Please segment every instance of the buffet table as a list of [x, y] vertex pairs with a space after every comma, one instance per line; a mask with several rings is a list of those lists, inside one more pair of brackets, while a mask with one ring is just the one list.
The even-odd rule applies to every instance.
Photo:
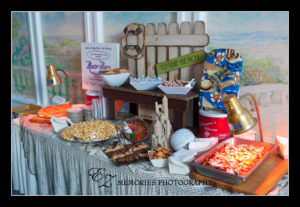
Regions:
[[[149, 161], [144, 161], [132, 164], [120, 166], [116, 166], [103, 152], [103, 146], [93, 146], [70, 142], [63, 140], [55, 134], [50, 124], [42, 124], [32, 123], [28, 121], [33, 115], [29, 115], [22, 118], [14, 119], [11, 124], [12, 140], [12, 169], [13, 189], [27, 195], [190, 195], [214, 195], [244, 195], [242, 194], [234, 193], [214, 187], [203, 182], [197, 182], [189, 178], [189, 176], [170, 174], [167, 168], [154, 168]], [[286, 185], [288, 178], [286, 174], [276, 187], [280, 188]], [[279, 193], [279, 195], [288, 195], [288, 188], [284, 187]], [[125, 144], [128, 142], [122, 135], [119, 140]]]

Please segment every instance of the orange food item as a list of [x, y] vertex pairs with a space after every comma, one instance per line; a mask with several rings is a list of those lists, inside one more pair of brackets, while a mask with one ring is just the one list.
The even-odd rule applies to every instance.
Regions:
[[30, 119], [29, 120], [30, 122], [39, 123], [43, 124], [43, 123], [47, 124], [51, 124], [51, 122], [49, 118], [45, 118], [37, 116], [35, 116]]
[[73, 106], [70, 104], [64, 104], [60, 105], [53, 105], [40, 109], [37, 114], [38, 114], [39, 117], [47, 118], [56, 117], [63, 117], [67, 116], [67, 109], [71, 108]]
[[264, 147], [260, 147], [252, 145], [241, 144], [236, 146], [228, 145], [228, 143], [223, 147], [210, 158], [206, 160], [203, 164], [204, 166], [221, 170], [231, 174], [238, 174], [243, 177], [248, 174], [248, 173], [256, 164], [258, 162], [262, 159], [267, 152]]

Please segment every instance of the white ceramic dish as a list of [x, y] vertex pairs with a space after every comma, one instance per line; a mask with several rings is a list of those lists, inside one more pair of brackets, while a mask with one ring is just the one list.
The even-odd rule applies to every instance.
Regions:
[[157, 86], [161, 84], [163, 82], [142, 82], [138, 83], [129, 83], [137, 90], [153, 90], [157, 88]]
[[148, 151], [149, 159], [151, 163], [154, 167], [163, 168], [168, 166], [168, 159], [151, 159], [150, 153], [152, 152], [150, 151]]
[[161, 84], [157, 87], [161, 90], [166, 94], [174, 94], [185, 95], [194, 87], [195, 83], [195, 81], [192, 85], [192, 87], [174, 87], [164, 86]]
[[103, 74], [101, 75], [109, 86], [116, 87], [118, 87], [124, 84], [129, 77], [130, 75], [130, 73], [122, 73], [118, 74], [114, 74], [108, 75]]

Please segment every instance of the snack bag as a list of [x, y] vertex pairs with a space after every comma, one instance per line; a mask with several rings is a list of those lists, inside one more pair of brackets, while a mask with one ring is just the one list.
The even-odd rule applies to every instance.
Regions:
[[215, 49], [208, 53], [205, 59], [204, 64], [203, 72], [201, 80], [200, 92], [199, 97], [200, 109], [206, 108], [213, 109], [218, 109], [223, 111], [227, 114], [225, 107], [223, 103], [223, 97], [229, 94], [233, 94], [238, 95], [239, 85], [241, 76], [243, 60], [239, 53], [233, 49]]

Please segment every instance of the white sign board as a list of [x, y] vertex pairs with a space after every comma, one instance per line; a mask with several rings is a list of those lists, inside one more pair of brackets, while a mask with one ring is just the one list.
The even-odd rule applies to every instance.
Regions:
[[103, 85], [107, 85], [103, 78], [100, 77], [100, 70], [105, 70], [109, 68], [119, 68], [120, 62], [120, 43], [81, 43], [81, 55], [82, 77], [82, 86], [84, 90], [100, 91], [100, 87]]

